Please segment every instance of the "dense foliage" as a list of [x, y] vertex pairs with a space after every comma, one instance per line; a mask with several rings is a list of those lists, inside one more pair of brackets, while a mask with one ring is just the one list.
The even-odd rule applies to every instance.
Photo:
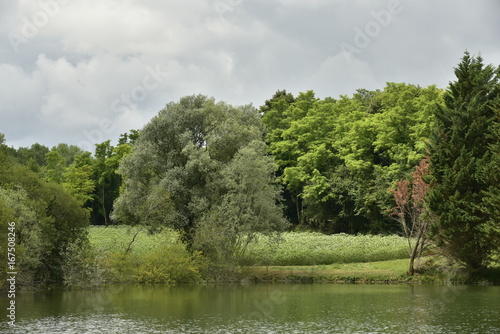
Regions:
[[394, 232], [398, 227], [388, 217], [387, 211], [392, 208], [394, 202], [388, 189], [399, 179], [407, 175], [425, 155], [426, 141], [430, 136], [434, 121], [433, 110], [441, 101], [442, 91], [434, 86], [423, 88], [413, 85], [388, 83], [383, 91], [360, 90], [350, 98], [342, 95], [338, 100], [330, 98], [317, 99], [312, 91], [302, 93], [296, 98], [284, 91], [278, 91], [261, 109], [267, 132], [266, 136], [270, 150], [277, 162], [282, 183], [286, 186], [289, 207], [288, 216], [291, 221], [300, 224], [319, 227], [332, 232]]
[[154, 228], [169, 226], [182, 231], [184, 239], [190, 248], [202, 250], [205, 255], [217, 261], [226, 261], [235, 254], [244, 250], [245, 244], [256, 233], [270, 233], [284, 228], [286, 224], [278, 205], [280, 190], [274, 181], [274, 166], [272, 157], [268, 156], [263, 138], [263, 128], [257, 110], [250, 106], [234, 107], [200, 95], [183, 97], [178, 103], [170, 103], [143, 128], [131, 154], [126, 157], [120, 166], [120, 174], [125, 178], [124, 191], [116, 201], [113, 215], [114, 219], [130, 225], [141, 224]]
[[475, 58], [466, 53], [455, 71], [458, 80], [451, 83], [444, 97], [445, 105], [436, 109], [435, 115], [437, 124], [432, 138], [431, 149], [432, 188], [429, 197], [430, 209], [439, 216], [437, 223], [432, 227], [435, 238], [450, 257], [462, 263], [471, 271], [477, 271], [483, 269], [491, 259], [492, 254], [500, 248], [500, 217], [498, 213], [500, 186], [499, 180], [500, 168], [498, 152], [500, 113], [500, 68], [484, 65], [480, 56]]
[[[19, 273], [17, 280], [18, 284], [28, 285], [43, 284], [61, 281], [63, 275], [62, 271], [63, 255], [69, 245], [85, 237], [86, 227], [88, 223], [88, 215], [74, 196], [65, 191], [63, 187], [55, 183], [42, 180], [32, 171], [16, 162], [14, 158], [8, 154], [8, 150], [0, 142], [0, 204], [1, 230], [6, 231], [8, 222], [15, 222], [15, 239], [16, 269]], [[0, 250], [3, 259], [7, 259], [7, 233], [3, 233], [0, 242]], [[8, 270], [3, 270], [1, 275], [5, 275]]]

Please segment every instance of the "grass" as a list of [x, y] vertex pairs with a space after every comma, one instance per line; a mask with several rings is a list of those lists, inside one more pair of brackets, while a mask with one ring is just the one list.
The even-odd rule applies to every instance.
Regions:
[[107, 227], [103, 226], [93, 226], [89, 227], [89, 239], [92, 246], [96, 249], [106, 253], [116, 253], [125, 252], [136, 234], [135, 239], [131, 246], [131, 252], [137, 255], [144, 255], [163, 244], [171, 242], [173, 244], [177, 240], [178, 234], [171, 230], [165, 230], [161, 233], [157, 234], [149, 234], [145, 228], [139, 231], [140, 227], [130, 227], [121, 225], [123, 226], [111, 226]]
[[[441, 283], [449, 278], [450, 274], [443, 273], [439, 264], [432, 271], [432, 265], [426, 274], [421, 274], [411, 277], [406, 275], [409, 263], [405, 239], [397, 236], [379, 236], [361, 235], [355, 236], [343, 234], [327, 235], [311, 232], [289, 232], [282, 235], [279, 243], [274, 239], [261, 236], [249, 248], [245, 256], [239, 259], [242, 266], [233, 279], [237, 281], [306, 282], [374, 282], [383, 283], [408, 282]], [[106, 263], [111, 263], [112, 268], [119, 268], [118, 272], [134, 272], [134, 277], [138, 277], [137, 267], [142, 278], [146, 276], [151, 281], [155, 280], [155, 273], [167, 260], [176, 264], [179, 258], [184, 261], [183, 268], [187, 270], [192, 267], [192, 263], [186, 257], [178, 241], [178, 233], [168, 229], [159, 234], [151, 235], [145, 230], [140, 230], [131, 246], [130, 257], [123, 257], [127, 248], [139, 228], [135, 227], [119, 226], [102, 227], [92, 226], [89, 230], [89, 237], [92, 247], [104, 257]], [[493, 268], [490, 281], [498, 283], [500, 275], [500, 263]], [[173, 271], [178, 277], [182, 272], [176, 273], [175, 267], [163, 270], [171, 276]], [[439, 257], [430, 257], [422, 261], [439, 262]], [[119, 261], [133, 261], [125, 265]], [[120, 266], [126, 269], [121, 271]], [[131, 266], [137, 269], [127, 268]]]
[[306, 232], [290, 232], [283, 234], [281, 243], [277, 244], [274, 240], [263, 237], [251, 245], [244, 259], [246, 263], [283, 266], [300, 265], [304, 266], [313, 265], [324, 265], [336, 263], [354, 263], [408, 259], [406, 239], [396, 236], [360, 235], [356, 236], [344, 234], [326, 235], [320, 233]]
[[406, 274], [408, 264], [407, 260], [400, 259], [395, 260], [359, 263], [348, 263], [327, 265], [311, 266], [260, 266], [248, 267], [245, 275], [251, 280], [257, 281], [300, 282], [346, 282], [350, 283], [359, 282], [369, 283], [376, 282], [383, 282], [387, 283], [408, 281]]
[[[327, 265], [335, 263], [356, 263], [404, 259], [408, 258], [406, 239], [398, 236], [384, 236], [362, 235], [355, 236], [344, 234], [328, 235], [312, 232], [289, 232], [283, 234], [279, 243], [274, 239], [260, 236], [257, 241], [251, 244], [246, 254], [240, 261], [245, 264], [262, 265], [289, 266], [298, 265], [302, 266], [317, 265]], [[111, 253], [124, 252], [138, 230], [138, 227], [116, 226], [105, 227], [92, 225], [89, 229], [89, 238], [92, 245], [102, 251]], [[146, 230], [142, 230], [137, 235], [131, 249], [134, 254], [140, 255], [145, 254], [169, 240], [173, 243], [177, 240], [178, 234], [171, 230], [164, 230], [161, 234], [149, 235]]]

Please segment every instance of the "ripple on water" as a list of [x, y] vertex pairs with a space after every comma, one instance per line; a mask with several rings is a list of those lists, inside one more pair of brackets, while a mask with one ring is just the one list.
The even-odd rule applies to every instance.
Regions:
[[368, 321], [362, 323], [348, 320], [304, 322], [300, 321], [294, 322], [280, 322], [247, 320], [243, 319], [230, 323], [223, 323], [217, 319], [199, 319], [188, 322], [184, 321], [175, 321], [167, 323], [160, 323], [157, 318], [153, 321], [129, 319], [117, 314], [113, 315], [97, 315], [92, 317], [80, 316], [71, 316], [49, 317], [28, 321], [22, 321], [11, 327], [4, 323], [0, 324], [0, 332], [7, 334], [19, 334], [32, 333], [47, 334], [80, 333], [99, 334], [103, 333], [136, 334], [145, 333], [149, 334], [164, 333], [252, 333], [294, 334], [303, 333], [343, 333], [347, 334], [368, 333], [432, 333], [436, 334], [447, 333], [460, 333], [464, 330], [469, 333], [484, 333], [483, 329], [477, 328], [477, 331], [470, 331], [466, 324], [456, 324], [454, 329], [449, 328], [444, 329], [437, 326], [426, 325], [415, 328], [409, 324], [405, 326], [401, 324], [380, 323]]

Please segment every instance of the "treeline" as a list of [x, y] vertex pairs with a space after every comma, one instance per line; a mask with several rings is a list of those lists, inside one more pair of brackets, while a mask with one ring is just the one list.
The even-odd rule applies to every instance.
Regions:
[[91, 225], [107, 225], [114, 224], [110, 219], [110, 215], [113, 209], [113, 204], [119, 194], [119, 190], [122, 183], [121, 177], [117, 172], [120, 162], [125, 155], [131, 152], [133, 143], [138, 137], [138, 130], [132, 130], [121, 135], [116, 146], [112, 145], [110, 140], [95, 145], [95, 152], [84, 151], [79, 146], [62, 143], [52, 148], [36, 143], [30, 147], [10, 148], [4, 145], [4, 135], [0, 133], [0, 145], [3, 145], [3, 152], [13, 158], [17, 163], [26, 167], [43, 180], [50, 183], [55, 183], [60, 185], [79, 202], [82, 207], [89, 212]]
[[[457, 78], [446, 91], [431, 85], [425, 88], [405, 83], [389, 83], [381, 90], [371, 91], [360, 89], [350, 97], [316, 99], [313, 90], [293, 96], [285, 91], [278, 91], [258, 109], [250, 105], [236, 107], [200, 95], [183, 97], [178, 103], [170, 102], [142, 129], [121, 135], [116, 146], [107, 141], [96, 145], [94, 152], [86, 152], [74, 145], [60, 144], [51, 148], [38, 144], [16, 150], [5, 145], [5, 138], [0, 134], [0, 215], [3, 233], [8, 229], [6, 222], [15, 221], [24, 279], [32, 284], [61, 280], [64, 254], [78, 242], [85, 243], [85, 225], [137, 224], [153, 231], [169, 226], [179, 230], [190, 252], [200, 252], [215, 263], [227, 262], [237, 253], [241, 254], [258, 233], [269, 234], [289, 228], [305, 228], [331, 233], [399, 233], [402, 228], [414, 229], [424, 219], [431, 228], [422, 231], [429, 240], [434, 240], [446, 255], [474, 271], [486, 267], [497, 253], [500, 243], [500, 99], [499, 68], [483, 64], [482, 59], [466, 53], [455, 71]], [[404, 204], [395, 196], [397, 184], [410, 184], [416, 167], [426, 165], [430, 162], [429, 170], [425, 172], [426, 194], [420, 194], [417, 202], [409, 185]], [[418, 204], [418, 220], [408, 212], [394, 210]]]
[[[137, 136], [137, 130], [128, 134], [122, 134], [116, 147], [108, 141], [96, 145], [95, 153], [87, 152], [74, 145], [62, 144], [50, 148], [37, 143], [28, 148], [21, 147], [17, 150], [6, 146], [4, 134], [0, 134], [0, 234], [0, 257], [4, 259], [13, 258], [13, 270], [9, 270], [6, 260], [2, 266], [1, 280], [8, 272], [17, 271], [16, 283], [22, 286], [37, 286], [63, 281], [65, 276], [64, 267], [71, 250], [82, 251], [88, 247], [87, 230], [89, 223], [100, 225], [111, 224], [109, 217], [122, 182], [120, 175], [116, 173], [120, 161], [131, 149], [133, 142]], [[17, 247], [8, 247], [8, 236], [15, 241]], [[14, 222], [16, 226], [9, 226], [9, 222]]]
[[317, 99], [311, 90], [295, 97], [285, 91], [279, 91], [260, 108], [266, 128], [266, 140], [278, 166], [278, 174], [286, 190], [287, 215], [291, 221], [302, 226], [318, 228], [327, 232], [366, 233], [380, 233], [395, 232], [399, 227], [389, 215], [390, 209], [396, 204], [389, 190], [400, 178], [405, 178], [428, 152], [427, 143], [435, 122], [434, 109], [443, 103], [443, 91], [434, 86], [424, 88], [407, 84], [388, 83], [384, 89], [375, 91], [359, 90], [351, 97], [342, 96], [338, 99], [329, 98]]
[[[400, 179], [406, 177], [426, 154], [427, 145], [434, 123], [434, 111], [437, 105], [443, 105], [443, 91], [435, 86], [425, 88], [403, 83], [388, 83], [384, 89], [375, 91], [359, 90], [351, 97], [317, 99], [312, 91], [301, 93], [296, 97], [285, 91], [279, 91], [260, 108], [261, 120], [265, 128], [264, 136], [270, 153], [276, 162], [279, 182], [283, 184], [283, 194], [286, 216], [292, 224], [334, 233], [384, 233], [395, 232], [399, 227], [388, 214], [395, 205], [389, 189]], [[94, 152], [85, 152], [75, 145], [62, 144], [49, 148], [38, 143], [17, 149], [5, 148], [20, 164], [26, 166], [43, 180], [60, 184], [80, 202], [90, 213], [90, 222], [94, 225], [106, 225], [119, 223], [110, 218], [114, 202], [118, 198], [122, 184], [122, 177], [118, 172], [120, 161], [130, 152], [139, 135], [139, 130], [132, 130], [120, 136], [117, 146], [113, 146], [109, 140], [96, 145]], [[166, 132], [157, 136], [167, 136]]]

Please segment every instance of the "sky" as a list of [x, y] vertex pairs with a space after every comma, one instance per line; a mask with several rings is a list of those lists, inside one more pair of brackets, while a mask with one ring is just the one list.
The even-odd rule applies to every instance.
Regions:
[[140, 129], [168, 103], [187, 95], [202, 94], [233, 105], [252, 104], [258, 108], [277, 91], [285, 89], [294, 95], [312, 89], [318, 98], [352, 95], [358, 89], [382, 89], [387, 82], [404, 82], [421, 86], [436, 85], [444, 89], [454, 78], [453, 70], [467, 49], [473, 55], [481, 54], [487, 64], [500, 65], [500, 0], [420, 0], [111, 0], [0, 0], [0, 132], [5, 134], [7, 145], [17, 148], [39, 143], [50, 147], [62, 142], [93, 151], [94, 145], [109, 139], [116, 144], [119, 135], [132, 129]]

